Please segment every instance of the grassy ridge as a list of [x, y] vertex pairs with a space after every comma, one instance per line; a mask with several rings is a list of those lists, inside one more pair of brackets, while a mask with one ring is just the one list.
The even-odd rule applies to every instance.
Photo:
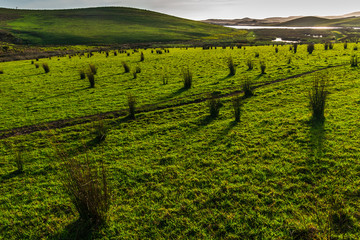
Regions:
[[112, 7], [96, 8], [65, 10], [22, 10], [0, 9], [0, 13], [3, 17], [1, 28], [7, 30], [26, 42], [33, 44], [107, 44], [130, 43], [181, 41], [189, 40], [209, 36], [216, 34], [224, 34], [234, 32], [235, 30], [222, 27], [184, 19], [149, 11], [130, 8]]

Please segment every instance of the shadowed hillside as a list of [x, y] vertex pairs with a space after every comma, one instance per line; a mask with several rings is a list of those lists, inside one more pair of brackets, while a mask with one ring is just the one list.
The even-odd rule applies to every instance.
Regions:
[[36, 44], [103, 44], [126, 43], [165, 42], [190, 40], [213, 35], [233, 32], [234, 30], [194, 21], [184, 19], [149, 11], [130, 8], [114, 7], [105, 7], [103, 8], [95, 8], [64, 10], [24, 10], [0, 9], [0, 30], [9, 32], [25, 43]]

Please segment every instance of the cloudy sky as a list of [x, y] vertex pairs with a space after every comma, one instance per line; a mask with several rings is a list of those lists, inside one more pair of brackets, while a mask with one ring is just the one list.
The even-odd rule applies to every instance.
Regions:
[[276, 16], [311, 15], [325, 16], [328, 15], [340, 15], [351, 12], [360, 11], [360, 0], [354, 0], [333, 1], [327, 0], [262, 0], [75, 0], [0, 0], [0, 7], [30, 9], [52, 9], [75, 8], [102, 6], [125, 6], [151, 10], [186, 18], [198, 20], [212, 18], [221, 18], [228, 19], [248, 17], [257, 18], [262, 18]]

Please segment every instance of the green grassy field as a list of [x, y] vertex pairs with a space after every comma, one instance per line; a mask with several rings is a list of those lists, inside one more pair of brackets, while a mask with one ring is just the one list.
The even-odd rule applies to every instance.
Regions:
[[300, 27], [359, 27], [360, 25], [360, 18], [358, 17], [354, 17], [335, 19], [329, 19], [317, 17], [304, 17], [292, 20], [282, 23], [278, 24], [279, 26]]
[[0, 14], [3, 18], [1, 22], [0, 29], [8, 31], [24, 42], [37, 45], [51, 45], [96, 44], [104, 45], [109, 44], [139, 43], [158, 42], [184, 41], [197, 39], [217, 34], [231, 34], [236, 30], [213, 25], [179, 18], [154, 12], [131, 8], [111, 7], [107, 8], [96, 8], [65, 10], [24, 10], [0, 9]]
[[[169, 49], [169, 53], [157, 54], [148, 49], [129, 55], [123, 53], [116, 56], [96, 53], [90, 58], [77, 56], [42, 59], [35, 63], [48, 63], [51, 71], [46, 74], [28, 61], [1, 63], [0, 87], [1, 135], [14, 128], [107, 112], [126, 110], [126, 95], [136, 95], [138, 109], [150, 105], [150, 110], [137, 111], [136, 120], [130, 120], [124, 116], [102, 120], [109, 129], [105, 141], [100, 143], [94, 142], [94, 123], [77, 124], [63, 128], [4, 138], [0, 142], [0, 239], [73, 239], [77, 237], [93, 239], [293, 239], [358, 239], [360, 214], [358, 161], [359, 157], [358, 128], [360, 75], [358, 67], [350, 67], [350, 56], [357, 53], [353, 50], [356, 44], [349, 44], [345, 51], [342, 44], [335, 44], [334, 49], [325, 51], [323, 45], [316, 45], [313, 54], [307, 54], [305, 45], [300, 45], [297, 53], [289, 52], [289, 46], [279, 46], [277, 54], [273, 46], [249, 47], [238, 49]], [[62, 186], [61, 177], [65, 170], [57, 153], [59, 148], [68, 159], [83, 159], [87, 157], [94, 163], [103, 163], [107, 170], [113, 197], [107, 224], [90, 232], [79, 220], [75, 208]], [[313, 80], [320, 75], [327, 76], [329, 94], [325, 112], [325, 123], [312, 124], [308, 96]], [[232, 101], [245, 79], [250, 79], [257, 87], [254, 96], [243, 100], [240, 122], [234, 122]], [[214, 92], [223, 96], [219, 117], [210, 119], [207, 101], [201, 101]], [[78, 69], [87, 68], [90, 62], [99, 68], [95, 78], [95, 88], [89, 88], [88, 80], [80, 80]], [[193, 87], [187, 90], [182, 89], [181, 69], [190, 68], [193, 74]], [[136, 79], [122, 68], [121, 61], [126, 61], [133, 71], [137, 65], [141, 70]], [[230, 55], [234, 59], [237, 71], [235, 76], [228, 76], [227, 60]], [[24, 171], [19, 173], [13, 165], [18, 151], [24, 160]], [[259, 61], [266, 62], [266, 74], [260, 74]], [[255, 68], [249, 71], [246, 65], [248, 58], [254, 62]], [[140, 63], [140, 52], [144, 52], [145, 60]], [[168, 84], [163, 84], [163, 75], [168, 79]]]

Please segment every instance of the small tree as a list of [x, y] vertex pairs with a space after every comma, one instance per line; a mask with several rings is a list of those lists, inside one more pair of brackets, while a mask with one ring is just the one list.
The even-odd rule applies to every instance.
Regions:
[[297, 53], [298, 45], [299, 44], [295, 43], [293, 45], [293, 49], [295, 55]]

